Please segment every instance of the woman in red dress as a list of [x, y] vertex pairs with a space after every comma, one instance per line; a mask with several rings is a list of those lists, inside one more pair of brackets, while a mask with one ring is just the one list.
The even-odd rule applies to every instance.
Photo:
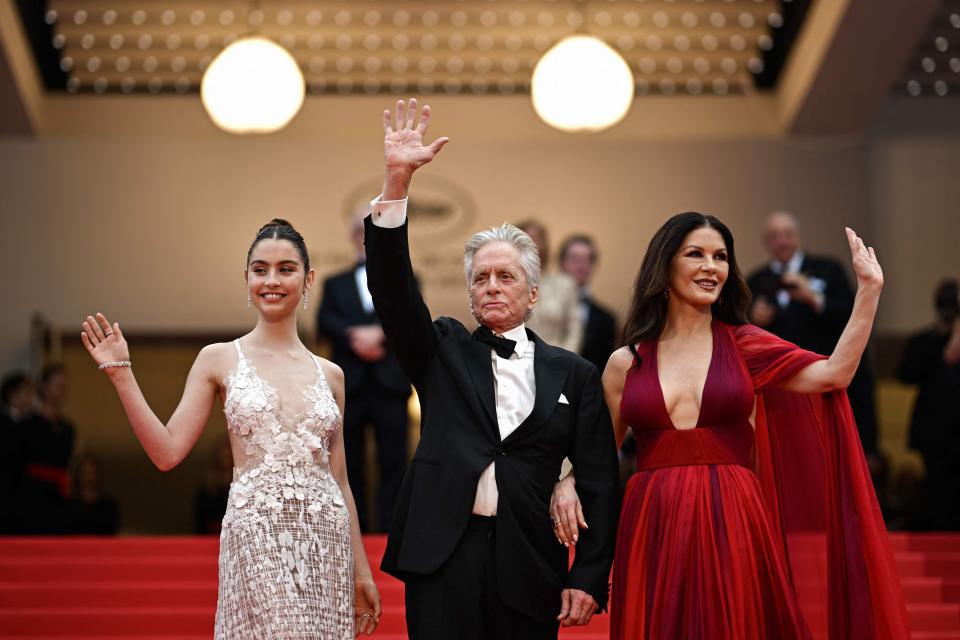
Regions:
[[[626, 487], [618, 535], [611, 599], [611, 639], [793, 640], [828, 636], [830, 640], [908, 638], [905, 609], [890, 549], [844, 389], [855, 372], [869, 336], [884, 278], [874, 253], [850, 229], [846, 231], [858, 284], [856, 301], [846, 329], [830, 357], [810, 353], [745, 322], [750, 293], [736, 265], [732, 234], [717, 218], [697, 213], [675, 215], [654, 235], [642, 263], [621, 348], [611, 356], [602, 378], [619, 445], [630, 426], [637, 441], [637, 471]], [[560, 541], [572, 540], [578, 524], [561, 498], [552, 507]], [[558, 485], [557, 496], [571, 489], [573, 478]]]

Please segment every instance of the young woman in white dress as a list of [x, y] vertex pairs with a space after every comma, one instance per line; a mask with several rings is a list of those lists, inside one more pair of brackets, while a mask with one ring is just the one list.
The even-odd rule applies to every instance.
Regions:
[[218, 395], [223, 402], [234, 461], [234, 474], [220, 540], [219, 587], [215, 635], [217, 639], [309, 638], [321, 640], [349, 640], [362, 633], [374, 632], [381, 612], [379, 595], [363, 548], [352, 494], [347, 480], [342, 433], [344, 378], [341, 368], [312, 354], [298, 338], [296, 318], [315, 279], [303, 238], [287, 221], [275, 219], [260, 229], [248, 252], [245, 274], [249, 304], [257, 310], [259, 320], [252, 331], [231, 343], [212, 344], [202, 349], [189, 373], [181, 402], [166, 425], [153, 413], [136, 382], [121, 327], [100, 313], [86, 318], [81, 336], [84, 345], [114, 385], [135, 434], [153, 463], [163, 471], [179, 464], [197, 442]]

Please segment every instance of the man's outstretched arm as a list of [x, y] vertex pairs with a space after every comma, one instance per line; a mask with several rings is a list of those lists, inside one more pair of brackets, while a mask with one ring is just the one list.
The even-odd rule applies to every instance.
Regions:
[[431, 161], [449, 138], [441, 138], [425, 147], [423, 141], [430, 115], [429, 105], [423, 107], [419, 124], [415, 123], [417, 112], [416, 99], [409, 102], [398, 101], [395, 115], [388, 110], [383, 112], [385, 173], [383, 194], [373, 202], [373, 212], [365, 221], [368, 285], [385, 333], [408, 374], [416, 384], [433, 354], [437, 341], [430, 314], [418, 290], [410, 259], [406, 221], [406, 198], [413, 172]]

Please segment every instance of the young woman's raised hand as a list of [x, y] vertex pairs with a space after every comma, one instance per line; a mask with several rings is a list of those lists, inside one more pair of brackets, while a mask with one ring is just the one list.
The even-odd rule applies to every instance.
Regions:
[[124, 361], [129, 360], [129, 350], [118, 323], [111, 325], [105, 316], [101, 313], [97, 313], [95, 317], [88, 315], [82, 326], [81, 338], [84, 345], [98, 365], [110, 362]]

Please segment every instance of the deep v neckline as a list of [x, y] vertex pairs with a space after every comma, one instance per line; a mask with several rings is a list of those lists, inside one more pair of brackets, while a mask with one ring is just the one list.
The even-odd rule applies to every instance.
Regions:
[[282, 409], [287, 405], [282, 400], [277, 387], [260, 374], [257, 367], [245, 353], [239, 340], [236, 340], [238, 352], [249, 368], [251, 373], [275, 400], [277, 414], [295, 423], [309, 413], [308, 394], [319, 386], [322, 380], [322, 373], [319, 361], [315, 355], [309, 354], [315, 366], [315, 370], [313, 382], [305, 387], [301, 393], [302, 408], [297, 413], [289, 414]]
[[703, 413], [703, 407], [707, 387], [711, 377], [715, 361], [717, 341], [716, 320], [711, 320], [711, 352], [707, 371], [701, 391], [700, 403], [697, 414], [697, 419], [693, 427], [681, 429], [677, 427], [669, 411], [662, 385], [659, 372], [659, 348], [660, 340], [659, 336], [653, 341], [653, 367], [660, 399], [660, 403], [670, 428], [676, 431], [692, 431], [700, 427]]

